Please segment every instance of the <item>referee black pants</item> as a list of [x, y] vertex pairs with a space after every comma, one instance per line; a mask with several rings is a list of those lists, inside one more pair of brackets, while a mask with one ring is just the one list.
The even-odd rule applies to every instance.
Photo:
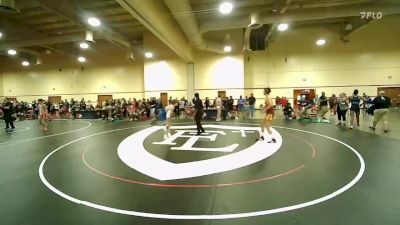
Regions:
[[13, 118], [10, 116], [5, 116], [4, 118], [6, 125], [6, 129], [12, 128], [13, 129], [15, 128], [13, 122]]
[[195, 115], [195, 119], [198, 133], [203, 132], [204, 132], [204, 130], [201, 124], [201, 120], [203, 115], [203, 110], [198, 110], [200, 111], [196, 111]]

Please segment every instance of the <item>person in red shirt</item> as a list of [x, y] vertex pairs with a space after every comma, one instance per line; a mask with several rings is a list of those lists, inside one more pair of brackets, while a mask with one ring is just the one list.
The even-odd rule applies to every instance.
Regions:
[[283, 96], [281, 100], [281, 103], [283, 109], [287, 104], [288, 102], [288, 99], [287, 98]]
[[127, 107], [128, 119], [129, 117], [130, 121], [135, 120], [133, 119], [137, 120], [138, 114], [137, 115], [137, 110], [135, 104], [131, 103], [133, 104], [129, 104]]

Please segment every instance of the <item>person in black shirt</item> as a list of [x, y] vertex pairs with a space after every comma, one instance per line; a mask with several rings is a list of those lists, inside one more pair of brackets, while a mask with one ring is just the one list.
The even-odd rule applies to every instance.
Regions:
[[197, 129], [197, 134], [195, 135], [200, 135], [200, 134], [205, 132], [201, 124], [201, 120], [203, 115], [204, 110], [203, 109], [203, 105], [202, 101], [199, 97], [199, 94], [197, 93], [195, 93], [195, 97], [193, 100], [193, 102], [195, 110], [195, 118]]
[[12, 115], [13, 113], [13, 104], [9, 101], [11, 100], [7, 100], [7, 101], [4, 105], [3, 110], [4, 118], [6, 125], [6, 131], [14, 131], [15, 127], [14, 127]]
[[228, 107], [229, 112], [230, 111], [233, 111], [234, 107], [233, 108], [234, 101], [231, 95], [227, 101]]
[[294, 119], [293, 118], [293, 109], [290, 103], [288, 102], [283, 109], [285, 119], [288, 120]]
[[389, 97], [385, 96], [385, 92], [384, 91], [380, 91], [378, 96], [373, 100], [371, 104], [373, 105], [374, 111], [373, 110], [374, 115], [373, 126], [368, 127], [372, 130], [376, 129], [377, 122], [378, 123], [382, 117], [383, 120], [384, 126], [384, 132], [388, 132], [388, 120], [389, 108], [391, 104], [391, 101]]
[[325, 92], [322, 92], [322, 94], [319, 99], [318, 104], [319, 102], [319, 107], [321, 115], [322, 120], [323, 119], [327, 119], [326, 118], [325, 116], [328, 111], [328, 100], [325, 94]]
[[249, 111], [249, 118], [253, 118], [254, 115], [255, 105], [256, 100], [253, 94], [254, 93], [251, 93], [249, 99], [248, 97]]
[[210, 108], [210, 102], [208, 97], [206, 97], [205, 104], [204, 102], [206, 109]]

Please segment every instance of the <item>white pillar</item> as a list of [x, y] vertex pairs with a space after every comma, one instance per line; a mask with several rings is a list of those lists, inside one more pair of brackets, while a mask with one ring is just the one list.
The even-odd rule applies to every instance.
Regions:
[[188, 101], [189, 101], [194, 98], [195, 91], [194, 78], [195, 74], [194, 73], [194, 64], [192, 63], [188, 63], [187, 66], [187, 97]]

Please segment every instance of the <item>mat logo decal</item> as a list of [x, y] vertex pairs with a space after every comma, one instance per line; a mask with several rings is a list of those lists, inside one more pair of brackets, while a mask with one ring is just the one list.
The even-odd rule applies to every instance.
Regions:
[[[253, 164], [267, 158], [277, 152], [282, 144], [282, 139], [279, 133], [273, 129], [273, 134], [277, 141], [276, 143], [258, 142], [254, 141], [254, 144], [243, 150], [235, 152], [231, 154], [210, 159], [181, 163], [173, 163], [162, 159], [148, 152], [144, 146], [144, 140], [150, 135], [165, 128], [162, 126], [153, 126], [135, 133], [123, 140], [118, 147], [118, 155], [122, 162], [131, 168], [141, 173], [158, 180], [172, 180], [190, 178], [214, 174], [229, 171]], [[220, 125], [203, 125], [207, 132], [199, 136], [195, 135], [196, 131], [194, 130], [195, 126], [172, 126], [171, 128], [175, 133], [169, 138], [164, 141], [162, 135], [160, 135], [160, 141], [154, 142], [154, 146], [161, 145], [169, 145], [171, 150], [192, 151], [209, 151], [232, 152], [240, 145], [236, 143], [230, 143], [224, 147], [207, 148], [195, 147], [195, 143], [199, 141], [215, 141], [218, 135], [235, 135], [233, 139], [238, 138], [238, 133], [243, 138], [248, 138], [246, 133], [251, 133], [258, 132], [259, 127], [247, 127]], [[186, 142], [180, 146], [175, 142], [177, 138], [187, 138]]]
[[[227, 152], [231, 152], [236, 149], [239, 145], [240, 144], [232, 144], [228, 146], [224, 147], [216, 148], [207, 148], [193, 147], [193, 146], [198, 140], [214, 141], [217, 139], [217, 135], [225, 135], [227, 134], [223, 131], [209, 131], [200, 135], [195, 135], [197, 131], [189, 130], [176, 130], [176, 133], [174, 134], [170, 137], [163, 141], [159, 142], [153, 142], [153, 144], [160, 145], [166, 145], [175, 146], [170, 148], [172, 150], [176, 150], [199, 151], [212, 151]], [[181, 146], [177, 147], [174, 145], [178, 144], [174, 142], [174, 141], [179, 138], [188, 138], [188, 140]]]

